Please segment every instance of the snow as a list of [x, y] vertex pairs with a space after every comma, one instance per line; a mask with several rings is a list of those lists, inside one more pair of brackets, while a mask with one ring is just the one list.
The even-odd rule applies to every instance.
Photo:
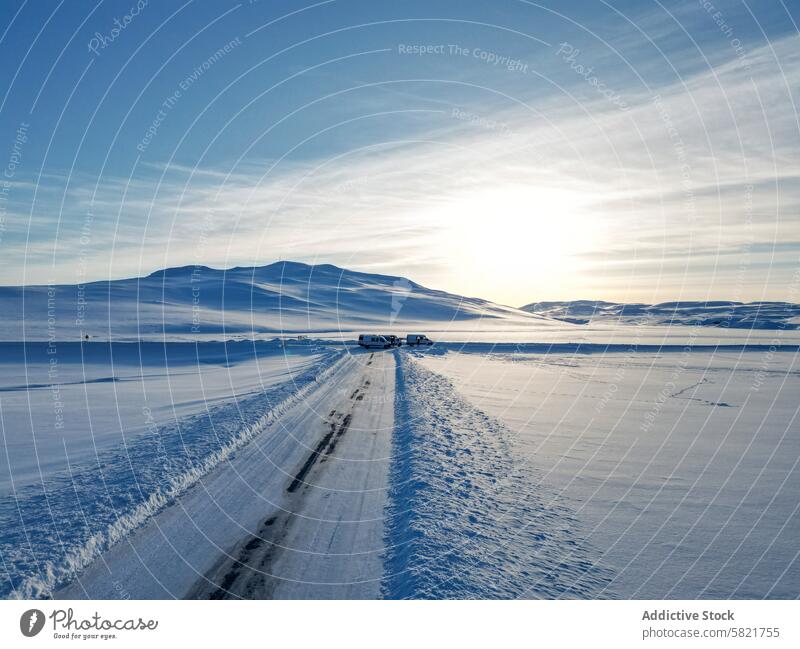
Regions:
[[[591, 596], [638, 598], [794, 598], [800, 587], [800, 569], [795, 540], [800, 532], [798, 505], [800, 443], [796, 421], [800, 383], [796, 353], [748, 352], [714, 353], [677, 349], [659, 354], [642, 353], [502, 354], [465, 353], [425, 354], [415, 359], [436, 376], [444, 376], [474, 407], [504, 423], [513, 437], [512, 455], [522, 462], [569, 510], [587, 532], [582, 542], [592, 550], [592, 570], [610, 571], [614, 576]], [[575, 554], [565, 545], [561, 562], [573, 566]], [[541, 582], [527, 582], [527, 594], [535, 596], [541, 592]]]
[[627, 324], [643, 322], [661, 325], [689, 325], [741, 329], [794, 330], [798, 328], [798, 317], [800, 313], [800, 305], [783, 302], [760, 302], [744, 303], [731, 301], [681, 302], [670, 302], [653, 305], [637, 303], [618, 303], [599, 301], [580, 300], [564, 302], [538, 302], [522, 306], [521, 310], [577, 324], [608, 322]]
[[[431, 348], [367, 352], [335, 343], [307, 342], [292, 349], [273, 344], [246, 354], [247, 343], [232, 343], [227, 364], [221, 346], [188, 345], [204, 362], [200, 376], [230, 373], [229, 384], [253, 388], [225, 399], [221, 376], [217, 402], [199, 415], [187, 400], [180, 415], [117, 446], [45, 476], [46, 492], [35, 482], [8, 493], [2, 500], [4, 568], [9, 574], [5, 595], [76, 597], [499, 598], [661, 598], [796, 597], [800, 582], [795, 541], [800, 528], [796, 495], [800, 482], [798, 467], [796, 349], [760, 347], [703, 348], [589, 345], [438, 344]], [[172, 344], [166, 353], [178, 382], [191, 365], [185, 346]], [[168, 369], [154, 360], [147, 373], [128, 367], [137, 391]], [[87, 377], [108, 376], [95, 351]], [[89, 394], [118, 383], [101, 381], [82, 385]], [[3, 394], [3, 418], [14, 414]]]
[[800, 344], [799, 306], [785, 303], [671, 303], [653, 306], [581, 301], [535, 303], [519, 309], [429, 288], [402, 277], [352, 271], [327, 264], [311, 265], [287, 261], [264, 266], [219, 270], [200, 265], [161, 270], [144, 277], [73, 285], [0, 287], [0, 341], [76, 341], [88, 334], [91, 340], [136, 341], [177, 341], [264, 340], [301, 334], [324, 340], [354, 341], [361, 332], [423, 331], [434, 339], [452, 342], [476, 342], [628, 344], [633, 337], [650, 344], [682, 344], [691, 337], [701, 344], [771, 344], [776, 337], [783, 344]]
[[427, 369], [404, 353], [398, 366], [398, 383], [404, 395], [399, 407], [391, 483], [391, 505], [387, 513], [387, 562], [383, 596], [390, 598], [444, 598], [591, 597], [600, 592], [612, 575], [593, 562], [594, 555], [575, 516], [531, 468], [520, 463], [512, 446], [511, 431], [499, 420], [474, 407], [461, 396], [448, 379]]
[[273, 337], [277, 334], [348, 332], [350, 336], [366, 327], [381, 329], [401, 325], [411, 330], [437, 323], [440, 330], [452, 325], [475, 330], [512, 326], [548, 328], [553, 322], [514, 308], [427, 288], [405, 278], [349, 271], [330, 265], [310, 265], [292, 262], [279, 262], [268, 266], [222, 270], [199, 266], [166, 269], [144, 277], [76, 285], [0, 287], [0, 340], [77, 340], [86, 334], [102, 340], [205, 340], [236, 337]]
[[[379, 597], [383, 570], [384, 511], [386, 507], [395, 397], [394, 371], [395, 359], [391, 352], [371, 353], [356, 356], [348, 376], [337, 379], [338, 396], [328, 402], [331, 408], [324, 421], [332, 435], [327, 447], [320, 452], [310, 470], [299, 479], [299, 471], [291, 481], [281, 508], [266, 517], [275, 519], [268, 527], [268, 532], [247, 539], [251, 549], [244, 560], [240, 548], [215, 571], [212, 577], [197, 584], [191, 596], [246, 597], [363, 599]], [[219, 587], [227, 574], [229, 585], [221, 591]], [[239, 579], [232, 581], [230, 575], [239, 575]]]
[[[251, 596], [293, 597], [328, 596], [368, 597], [377, 595], [382, 571], [382, 525], [393, 399], [391, 376], [384, 367], [394, 361], [390, 351], [383, 358], [371, 359], [368, 353], [341, 356], [309, 390], [276, 420], [270, 422], [247, 445], [203, 478], [174, 505], [163, 510], [122, 542], [115, 545], [57, 597], [119, 598], [120, 584], [131, 598], [170, 597], [237, 597], [249, 592]], [[349, 428], [339, 439], [335, 449], [317, 460], [294, 491], [287, 491], [335, 416], [331, 411], [338, 408], [340, 413], [353, 413]], [[231, 573], [246, 546], [254, 563], [240, 573]], [[266, 536], [277, 529], [283, 533], [279, 539]], [[365, 398], [351, 397], [357, 388]], [[280, 550], [277, 560], [271, 550]]]
[[[0, 519], [4, 532], [0, 540], [6, 577], [0, 584], [3, 595], [42, 596], [74, 575], [97, 556], [171, 502], [227, 457], [250, 441], [315, 380], [321, 370], [340, 356], [340, 352], [307, 346], [293, 349], [264, 345], [259, 349], [234, 344], [224, 351], [219, 345], [202, 351], [193, 345], [143, 346], [84, 346], [84, 363], [80, 364], [80, 350], [61, 348], [58, 379], [65, 383], [21, 390], [16, 376], [3, 375], [0, 397], [0, 422], [4, 452], [0, 498]], [[49, 378], [37, 357], [44, 347], [30, 344], [14, 353], [29, 356], [29, 377], [39, 380]], [[58, 387], [63, 419], [61, 428], [54, 421], [53, 388]]]
[[294, 373], [312, 366], [321, 352], [319, 347], [296, 344], [283, 348], [276, 343], [243, 343], [206, 344], [199, 348], [192, 344], [99, 344], [59, 343], [52, 346], [42, 343], [0, 343], [0, 402], [9, 460], [0, 464], [0, 489], [8, 490], [12, 473], [17, 488], [40, 480], [40, 473], [47, 475], [67, 469], [68, 459], [75, 465], [109, 449], [126, 444], [162, 425], [173, 424], [184, 417], [203, 413], [234, 398], [244, 399], [290, 379]]
[[[796, 304], [676, 303], [651, 306], [588, 302], [540, 303], [525, 311], [430, 289], [401, 278], [282, 261], [271, 266], [220, 271], [204, 267], [171, 268], [142, 278], [77, 286], [0, 288], [0, 376], [0, 597], [133, 598], [795, 598], [800, 592], [797, 538], [800, 533], [800, 439], [797, 434], [800, 334]], [[433, 347], [367, 351], [354, 346], [358, 332], [407, 334], [418, 330], [436, 340]]]

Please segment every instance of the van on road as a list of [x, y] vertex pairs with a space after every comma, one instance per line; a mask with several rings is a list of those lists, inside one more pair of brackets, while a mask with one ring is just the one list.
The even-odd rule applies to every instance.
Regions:
[[361, 334], [358, 339], [358, 345], [365, 348], [388, 348], [392, 345], [384, 336], [371, 334]]

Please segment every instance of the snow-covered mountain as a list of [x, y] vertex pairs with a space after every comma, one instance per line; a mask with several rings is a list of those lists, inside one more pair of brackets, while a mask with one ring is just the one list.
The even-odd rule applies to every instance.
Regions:
[[688, 325], [725, 327], [739, 329], [800, 329], [800, 305], [783, 302], [759, 302], [745, 303], [729, 301], [691, 302], [670, 302], [652, 305], [637, 303], [617, 303], [601, 301], [579, 300], [559, 302], [536, 302], [520, 307], [524, 311], [576, 324], [588, 324], [593, 322], [640, 323], [659, 325]]
[[80, 285], [0, 287], [0, 340], [76, 340], [85, 333], [95, 338], [129, 339], [142, 337], [217, 338], [238, 336], [349, 331], [370, 328], [378, 330], [438, 324], [445, 326], [481, 322], [551, 325], [547, 319], [486, 301], [427, 288], [405, 278], [351, 271], [328, 264], [314, 265], [285, 261], [265, 266], [220, 270], [199, 265], [161, 270], [141, 278], [94, 282]]

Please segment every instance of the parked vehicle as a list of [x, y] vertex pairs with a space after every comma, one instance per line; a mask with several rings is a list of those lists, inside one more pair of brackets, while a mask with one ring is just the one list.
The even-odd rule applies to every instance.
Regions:
[[402, 345], [402, 339], [399, 337], [395, 335], [384, 335], [384, 336], [390, 344], [390, 346], [396, 346], [398, 347]]
[[432, 345], [434, 342], [425, 335], [419, 334], [409, 334], [406, 339], [407, 345]]
[[363, 334], [359, 335], [358, 342], [359, 346], [366, 348], [388, 348], [391, 346], [388, 340], [383, 335]]

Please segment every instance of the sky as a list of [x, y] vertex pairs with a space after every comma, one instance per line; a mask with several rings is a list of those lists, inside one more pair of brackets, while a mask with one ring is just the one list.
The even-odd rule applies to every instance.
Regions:
[[598, 299], [652, 303], [675, 300], [800, 301], [800, 2], [734, 0], [537, 2], [521, 0], [445, 1], [290, 1], [5, 0], [0, 9], [0, 284], [73, 283], [145, 275], [164, 267], [199, 264], [223, 268], [294, 260], [407, 277], [427, 286], [516, 306], [542, 300]]

